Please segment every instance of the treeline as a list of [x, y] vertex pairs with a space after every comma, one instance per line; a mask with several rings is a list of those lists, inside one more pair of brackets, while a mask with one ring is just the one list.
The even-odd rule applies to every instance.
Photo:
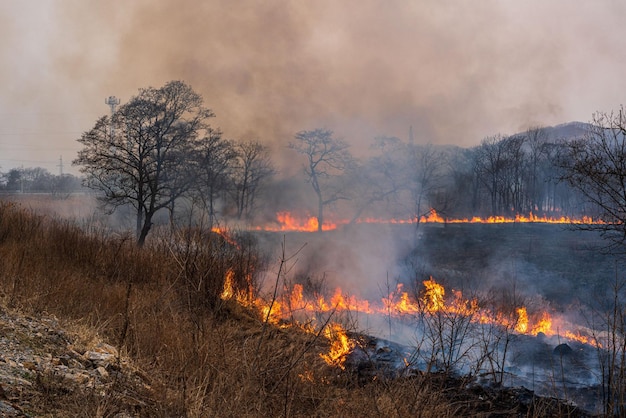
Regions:
[[445, 217], [456, 218], [527, 215], [570, 216], [597, 215], [597, 208], [587, 203], [587, 199], [575, 188], [563, 180], [563, 167], [567, 165], [571, 142], [587, 136], [587, 124], [574, 123], [555, 128], [533, 128], [518, 134], [507, 136], [497, 135], [483, 139], [478, 146], [468, 148], [421, 145], [395, 138], [378, 138], [373, 145], [378, 154], [368, 160], [355, 180], [366, 179], [366, 187], [361, 195], [362, 205], [392, 207], [398, 212], [395, 216], [416, 217], [425, 215], [432, 208]]
[[47, 193], [57, 195], [65, 195], [77, 192], [83, 190], [80, 178], [71, 174], [62, 174], [56, 175], [41, 167], [30, 167], [28, 168], [17, 168], [11, 169], [6, 172], [0, 172], [0, 192], [7, 193]]
[[[448, 146], [421, 145], [394, 137], [381, 137], [374, 139], [371, 145], [371, 157], [361, 162], [353, 158], [349, 169], [334, 173], [324, 173], [324, 187], [341, 196], [331, 210], [354, 219], [367, 216], [412, 217], [426, 214], [431, 208], [447, 217], [502, 216], [519, 214], [562, 215], [575, 216], [594, 213], [577, 191], [559, 180], [559, 159], [565, 155], [566, 146], [574, 137], [559, 136], [559, 131], [554, 128], [533, 128], [523, 133], [510, 136], [499, 135], [486, 138], [478, 146], [467, 148]], [[260, 212], [276, 212], [286, 209], [275, 205], [280, 201], [291, 201], [290, 206], [299, 208], [301, 212], [314, 212], [317, 208], [301, 193], [308, 190], [305, 177], [286, 179], [276, 170], [268, 148], [257, 141], [236, 141], [225, 139], [220, 131], [214, 129], [197, 150], [195, 175], [189, 177], [188, 191], [177, 200], [183, 208], [191, 204], [203, 209], [210, 218], [225, 217], [254, 220]], [[41, 167], [15, 168], [0, 174], [0, 191], [8, 193], [41, 193], [61, 194], [83, 191], [82, 178], [69, 174], [56, 175]], [[584, 137], [586, 124], [572, 124], [575, 136]], [[572, 131], [563, 130], [563, 135], [571, 135]], [[276, 194], [284, 195], [278, 200]]]
[[[171, 223], [212, 225], [219, 220], [233, 218], [255, 224], [271, 221], [279, 211], [291, 211], [296, 216], [317, 216], [319, 226], [327, 219], [338, 218], [356, 220], [368, 217], [418, 219], [433, 209], [447, 218], [525, 215], [529, 214], [554, 216], [611, 215], [602, 204], [579, 187], [580, 181], [562, 181], [580, 170], [580, 154], [573, 145], [582, 139], [601, 142], [606, 132], [621, 132], [621, 120], [605, 120], [598, 116], [593, 124], [574, 123], [551, 128], [535, 128], [509, 136], [498, 135], [486, 138], [477, 146], [469, 148], [425, 145], [411, 131], [408, 139], [381, 137], [373, 139], [367, 158], [360, 160], [354, 157], [348, 141], [336, 137], [330, 129], [316, 129], [294, 133], [292, 140], [284, 144], [292, 153], [291, 167], [302, 165], [301, 175], [279, 175], [269, 149], [262, 140], [244, 141], [230, 139], [207, 122], [216, 115], [203, 104], [203, 98], [184, 82], [172, 81], [159, 88], [145, 88], [109, 116], [102, 117], [77, 140], [83, 146], [73, 164], [81, 168], [83, 185], [95, 191], [100, 200], [112, 210], [123, 207], [134, 211], [136, 234], [141, 245], [156, 220], [155, 213], [168, 214]], [[75, 190], [78, 179], [72, 176], [54, 176], [42, 169], [14, 169], [3, 175], [0, 186], [4, 191], [47, 192]], [[618, 135], [616, 144], [608, 144], [599, 161], [610, 160], [624, 142]]]
[[[364, 218], [382, 218], [419, 219], [433, 210], [445, 218], [461, 218], [526, 215], [531, 214], [545, 216], [597, 216], [602, 212], [578, 188], [564, 180], [564, 174], [578, 162], [572, 151], [573, 144], [589, 137], [591, 124], [573, 123], [552, 128], [535, 128], [510, 136], [497, 135], [483, 139], [478, 146], [467, 148], [418, 144], [410, 137], [407, 141], [396, 137], [379, 137], [372, 142], [370, 158], [360, 162], [349, 155], [344, 141], [332, 137], [332, 132], [323, 130], [306, 131], [296, 134], [297, 143], [289, 145], [307, 157], [304, 173], [318, 198], [317, 218], [321, 220], [338, 215], [355, 221]], [[324, 206], [332, 206], [332, 214], [324, 214]]]

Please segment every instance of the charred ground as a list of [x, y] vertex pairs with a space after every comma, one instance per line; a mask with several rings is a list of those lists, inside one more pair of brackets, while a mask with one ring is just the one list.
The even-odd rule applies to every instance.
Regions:
[[520, 291], [530, 291], [540, 295], [552, 302], [565, 305], [577, 302], [592, 303], [607, 295], [623, 265], [623, 260], [616, 256], [605, 253], [606, 243], [597, 232], [579, 230], [569, 226], [548, 224], [500, 224], [492, 225], [470, 224], [454, 224], [442, 226], [422, 225], [422, 235], [417, 248], [406, 257], [422, 260], [424, 272], [448, 281], [451, 286], [458, 288], [482, 288], [517, 285]]

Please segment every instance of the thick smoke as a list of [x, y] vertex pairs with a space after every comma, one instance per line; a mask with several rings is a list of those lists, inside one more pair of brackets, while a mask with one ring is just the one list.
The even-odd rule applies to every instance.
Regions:
[[[36, 9], [13, 0], [2, 3], [3, 94], [0, 103], [3, 126], [11, 136], [2, 136], [3, 166], [45, 162], [53, 171], [60, 153], [69, 161], [78, 147], [74, 140], [108, 110], [102, 100], [112, 94], [126, 101], [142, 87], [158, 87], [173, 79], [183, 79], [200, 92], [217, 115], [215, 122], [229, 138], [257, 140], [272, 145], [277, 159], [284, 157], [284, 146], [298, 130], [327, 126], [362, 150], [377, 134], [406, 138], [412, 125], [417, 141], [471, 146], [487, 135], [520, 131], [531, 125], [551, 125], [575, 119], [587, 121], [593, 111], [611, 109], [619, 104], [623, 84], [621, 54], [626, 39], [618, 21], [626, 6], [616, 3], [582, 5], [564, 1], [526, 3], [429, 1], [422, 2], [336, 1], [299, 2], [214, 0], [205, 2], [137, 1], [130, 3], [61, 0], [39, 2]], [[12, 135], [29, 130], [31, 135]]]

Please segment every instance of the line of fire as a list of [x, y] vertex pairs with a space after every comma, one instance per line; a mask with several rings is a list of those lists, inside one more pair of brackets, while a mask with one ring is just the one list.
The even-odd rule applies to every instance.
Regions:
[[[330, 351], [319, 355], [330, 365], [343, 368], [346, 357], [359, 342], [350, 338], [340, 320], [333, 321], [331, 317], [340, 318], [341, 314], [373, 316], [407, 322], [439, 316], [450, 318], [461, 318], [475, 324], [497, 327], [511, 334], [534, 336], [557, 337], [566, 341], [573, 341], [599, 348], [603, 347], [595, 333], [586, 327], [571, 323], [563, 316], [544, 310], [531, 311], [524, 305], [510, 307], [506, 310], [485, 306], [479, 296], [465, 297], [461, 291], [453, 289], [447, 290], [433, 277], [423, 281], [420, 288], [412, 292], [405, 290], [403, 284], [399, 283], [378, 301], [361, 299], [338, 287], [329, 295], [315, 294], [306, 296], [302, 284], [285, 287], [271, 301], [254, 294], [251, 284], [248, 290], [235, 290], [231, 270], [225, 278], [225, 283], [222, 295], [223, 300], [235, 298], [241, 304], [258, 309], [266, 321], [277, 326], [298, 326], [312, 333], [322, 333], [330, 342]], [[604, 224], [603, 221], [587, 217], [580, 218], [535, 216], [531, 213], [510, 218], [500, 217], [461, 219], [446, 219], [437, 214], [434, 209], [426, 215], [418, 219], [360, 219], [353, 222], [359, 224], [462, 224], [466, 223], [485, 224], [537, 223], [560, 224]], [[258, 231], [281, 232], [318, 232], [317, 218], [312, 216], [298, 217], [288, 212], [278, 212], [275, 223], [251, 228]], [[350, 223], [342, 220], [323, 224], [323, 231], [334, 230]], [[236, 244], [226, 230], [215, 227], [213, 231], [219, 234], [232, 244]], [[403, 359], [408, 366], [411, 359]]]
[[[334, 230], [341, 226], [352, 223], [357, 224], [409, 224], [424, 223], [447, 224], [462, 224], [466, 223], [487, 224], [530, 223], [565, 224], [605, 224], [605, 221], [587, 216], [576, 218], [566, 216], [554, 217], [544, 215], [540, 216], [535, 215], [531, 212], [527, 215], [518, 214], [514, 217], [498, 216], [464, 218], [460, 219], [442, 217], [433, 208], [427, 214], [419, 218], [397, 219], [388, 219], [366, 218], [352, 221], [346, 220], [341, 220], [326, 222], [322, 225], [322, 231]], [[253, 229], [274, 232], [314, 232], [318, 230], [318, 219], [313, 216], [297, 216], [289, 212], [277, 212], [276, 217], [276, 223], [256, 227]]]

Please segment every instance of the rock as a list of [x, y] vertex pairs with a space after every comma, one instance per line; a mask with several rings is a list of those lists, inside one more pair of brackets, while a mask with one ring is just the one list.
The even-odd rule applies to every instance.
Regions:
[[[136, 412], [148, 405], [135, 398], [152, 399], [153, 394], [140, 375], [128, 360], [119, 359], [118, 350], [112, 345], [102, 342], [85, 347], [84, 343], [76, 341], [73, 335], [60, 328], [59, 324], [53, 319], [29, 316], [4, 310], [0, 302], [0, 417], [76, 416], [62, 409], [67, 405], [84, 401], [103, 394], [114, 396], [119, 400], [120, 406], [118, 418], [124, 418], [137, 415], [129, 415], [120, 411], [129, 410]], [[134, 393], [132, 398], [123, 397], [128, 393]], [[116, 382], [114, 387], [109, 383], [114, 377]]]
[[81, 373], [83, 372], [75, 373], [69, 372], [64, 375], [64, 379], [70, 383], [75, 384], [81, 385], [84, 384], [90, 380], [89, 376], [85, 374]]
[[573, 349], [567, 344], [565, 343], [561, 343], [555, 347], [553, 351], [553, 355], [561, 356], [565, 356], [570, 355], [573, 353]]
[[92, 351], [86, 351], [83, 357], [86, 360], [88, 360], [92, 362], [97, 365], [101, 365], [105, 364], [111, 360], [113, 359], [113, 355], [112, 355], [108, 353]]
[[100, 366], [96, 368], [96, 372], [99, 374], [101, 378], [106, 379], [109, 377], [109, 373], [108, 372], [104, 367]]
[[104, 354], [108, 354], [112, 356], [117, 357], [118, 355], [118, 350], [114, 347], [111, 345], [101, 342], [94, 349], [96, 352]]
[[17, 417], [24, 416], [21, 412], [16, 409], [10, 404], [9, 403], [4, 401], [0, 401], [0, 416], [5, 417]]
[[23, 366], [23, 367], [29, 370], [34, 371], [37, 369], [37, 365], [32, 361], [26, 361], [22, 364]]

